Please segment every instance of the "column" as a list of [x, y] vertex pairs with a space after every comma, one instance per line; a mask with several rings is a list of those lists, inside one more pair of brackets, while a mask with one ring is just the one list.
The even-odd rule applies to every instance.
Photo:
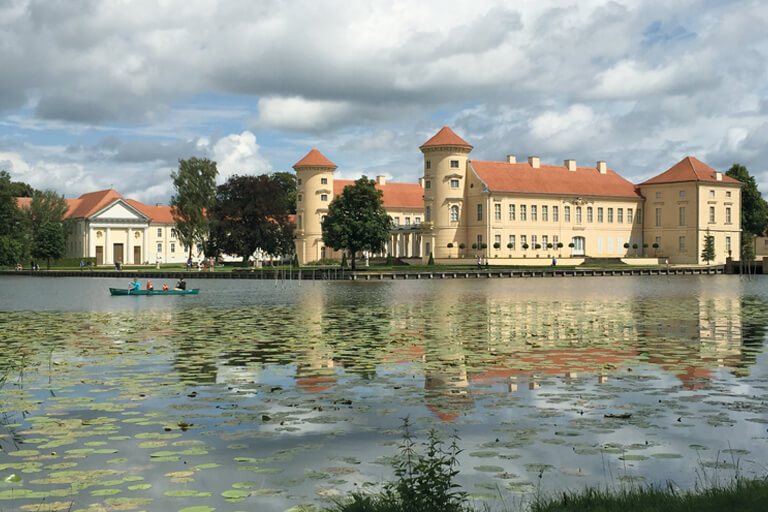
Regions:
[[127, 229], [127, 241], [126, 245], [127, 247], [123, 250], [127, 251], [124, 257], [125, 263], [131, 262], [134, 264], [138, 264], [142, 262], [133, 261], [133, 248], [132, 243], [133, 245], [132, 238], [133, 230], [130, 226]]
[[113, 252], [110, 239], [110, 228], [106, 226], [105, 231], [104, 258], [104, 263], [107, 264], [114, 263], [113, 256]]

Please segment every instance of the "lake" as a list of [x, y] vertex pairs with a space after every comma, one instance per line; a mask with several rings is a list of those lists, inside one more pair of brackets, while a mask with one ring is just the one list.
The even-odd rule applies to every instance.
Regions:
[[478, 501], [489, 501], [491, 508], [514, 510], [536, 494], [594, 486], [616, 489], [636, 484], [667, 485], [685, 489], [766, 473], [768, 426], [766, 331], [768, 324], [768, 277], [670, 276], [361, 282], [196, 280], [191, 273], [187, 286], [202, 288], [198, 296], [109, 297], [107, 287], [127, 287], [128, 279], [0, 276], [0, 510], [105, 510], [280, 511], [324, 504], [353, 490], [374, 490], [392, 476], [391, 462], [398, 453], [403, 418], [408, 417], [421, 443], [430, 429], [460, 437], [460, 484]]

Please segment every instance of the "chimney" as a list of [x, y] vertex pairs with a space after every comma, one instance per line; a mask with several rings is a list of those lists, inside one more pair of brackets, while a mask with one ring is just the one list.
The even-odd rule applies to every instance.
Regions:
[[600, 174], [607, 174], [607, 165], [605, 161], [597, 161], [596, 166]]
[[421, 188], [424, 188], [424, 179], [425, 178], [421, 177], [419, 178], [418, 179], [418, 183]]
[[507, 156], [507, 163], [513, 164], [516, 163], [516, 156], [511, 154], [510, 154], [508, 155]]
[[564, 166], [568, 168], [569, 171], [576, 171], [576, 163], [575, 159], [568, 159], [564, 160]]
[[377, 176], [376, 177], [376, 184], [380, 186], [385, 186], [386, 184], [386, 180], [385, 176], [381, 175]]
[[540, 158], [537, 156], [529, 156], [528, 158], [528, 162], [532, 168], [539, 168], [540, 166]]
[[715, 172], [715, 177], [716, 181], [722, 181], [722, 173], [720, 172]]

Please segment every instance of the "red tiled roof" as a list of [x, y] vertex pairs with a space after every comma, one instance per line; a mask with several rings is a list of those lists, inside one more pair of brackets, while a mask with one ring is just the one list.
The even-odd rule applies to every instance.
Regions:
[[[381, 190], [383, 194], [382, 197], [384, 208], [413, 208], [424, 209], [423, 195], [424, 193], [422, 187], [418, 184], [393, 183], [389, 182], [382, 186], [378, 184], [375, 185], [376, 189]], [[341, 194], [345, 186], [354, 184], [354, 180], [334, 180], [333, 187], [333, 197]]]
[[151, 219], [151, 223], [162, 223], [173, 224], [175, 222], [171, 213], [171, 207], [164, 205], [147, 205], [132, 199], [125, 199], [125, 201]]
[[328, 167], [337, 168], [336, 164], [327, 159], [320, 151], [314, 148], [312, 150], [293, 166], [294, 168], [301, 167]]
[[635, 185], [609, 169], [602, 175], [596, 167], [577, 167], [575, 171], [570, 171], [564, 166], [542, 165], [538, 168], [533, 168], [527, 163], [510, 163], [472, 160], [470, 164], [478, 176], [488, 187], [490, 191], [587, 196], [599, 196], [640, 198], [641, 196]]
[[436, 134], [421, 146], [420, 148], [448, 145], [453, 146], [463, 146], [472, 149], [473, 147], [460, 137], [447, 126], [442, 127]]
[[720, 181], [724, 183], [737, 184], [741, 182], [722, 173], [722, 180], [716, 180], [716, 171], [696, 158], [688, 155], [679, 162], [666, 171], [642, 183], [641, 185], [679, 182], [698, 181], [702, 181], [713, 182]]
[[84, 218], [92, 215], [117, 200], [123, 198], [119, 193], [111, 189], [82, 194], [79, 198], [67, 201], [70, 202], [70, 208], [67, 215], [68, 218]]

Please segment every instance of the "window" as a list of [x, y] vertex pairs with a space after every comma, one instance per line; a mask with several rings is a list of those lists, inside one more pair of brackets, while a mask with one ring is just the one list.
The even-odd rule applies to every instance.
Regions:
[[558, 222], [559, 220], [559, 207], [557, 206], [553, 206], [552, 210], [552, 214], [553, 222]]
[[725, 220], [726, 224], [731, 224], [731, 209], [730, 207], [726, 207], [725, 212]]
[[655, 195], [656, 199], [661, 199], [662, 197], [662, 193], [660, 192], [656, 192]]
[[302, 194], [298, 194], [297, 197], [297, 201], [300, 202], [302, 201]]
[[543, 223], [548, 221], [548, 206], [544, 205], [543, 204], [541, 211], [541, 215]]
[[321, 194], [321, 201], [327, 201], [328, 197], [327, 194]]
[[581, 206], [577, 206], [575, 209], [575, 211], [576, 223], [580, 224], [582, 221], [582, 208]]
[[177, 235], [177, 234], [176, 230], [172, 228], [170, 231], [170, 238], [175, 239]]
[[607, 222], [609, 223], [613, 223], [613, 208], [607, 208]]
[[425, 180], [425, 189], [431, 189], [431, 180]]
[[451, 179], [450, 182], [450, 186], [452, 189], [456, 189], [459, 188], [459, 180], [457, 179]]
[[531, 247], [536, 250], [536, 246], [538, 241], [537, 235], [531, 235]]
[[710, 206], [709, 209], [709, 222], [710, 224], [715, 223], [715, 208], [714, 206]]
[[414, 222], [415, 225], [418, 226], [420, 225], [420, 217], [415, 217]]
[[547, 235], [543, 235], [542, 238], [542, 246], [543, 248], [547, 248], [548, 242], [548, 237]]
[[477, 207], [477, 220], [480, 221], [483, 219], [482, 206], [482, 204], [478, 204]]
[[431, 162], [430, 160], [426, 160], [425, 163], [425, 167], [426, 169], [430, 169], [431, 167]]
[[527, 241], [527, 236], [525, 235], [521, 235], [520, 238], [521, 247], [524, 249], [526, 249]]
[[714, 198], [715, 196], [715, 190], [709, 190], [709, 196], [710, 198]]
[[530, 215], [531, 221], [536, 221], [537, 219], [537, 206], [535, 205], [531, 205], [530, 210]]
[[395, 217], [394, 220], [394, 224], [395, 226], [399, 226], [400, 224], [400, 219], [399, 217]]
[[685, 252], [685, 236], [679, 236], [679, 251], [681, 252]]
[[501, 235], [495, 235], [495, 239], [494, 248], [499, 247], [500, 249], [501, 245]]
[[686, 221], [685, 212], [686, 211], [685, 207], [679, 207], [679, 226], [684, 226], [686, 225]]
[[522, 221], [526, 221], [527, 213], [526, 205], [520, 205], [520, 220]]
[[495, 205], [494, 203], [494, 219], [500, 221], [501, 219], [501, 205], [500, 203], [496, 203]]
[[685, 190], [680, 190], [679, 193], [679, 197], [685, 197], [686, 193], [685, 194]]
[[410, 221], [411, 221], [410, 217], [405, 217], [405, 226], [410, 226]]
[[565, 206], [564, 209], [564, 221], [566, 222], [570, 222], [570, 212], [571, 214], [570, 206]]
[[730, 236], [726, 236], [725, 241], [725, 245], [726, 251], [729, 255], [730, 257], [731, 247], [731, 240]]
[[326, 215], [322, 215], [321, 218], [321, 223], [324, 223], [325, 222], [327, 217]]
[[431, 206], [425, 206], [425, 222], [430, 222], [431, 220]]
[[477, 235], [477, 244], [479, 249], [482, 248], [483, 239], [482, 235]]
[[655, 244], [661, 247], [661, 237], [655, 237]]
[[323, 185], [327, 185], [328, 181], [327, 178], [323, 178], [325, 177], [321, 178], [321, 184]]
[[299, 230], [302, 229], [302, 215], [297, 215], [297, 227]]
[[731, 197], [731, 191], [726, 191], [726, 197], [729, 198]]
[[592, 223], [593, 221], [593, 207], [587, 207], [587, 221], [588, 223]]
[[514, 221], [515, 219], [515, 206], [514, 204], [510, 204], [509, 207], [509, 219], [510, 221]]
[[162, 253], [162, 243], [157, 243], [157, 249], [156, 247], [157, 253]]
[[454, 205], [450, 207], [450, 221], [457, 222], [459, 221], [459, 210], [458, 206]]
[[639, 224], [643, 223], [642, 222], [642, 209], [638, 208], [637, 212], [636, 221]]
[[453, 168], [459, 168], [459, 160], [451, 160], [450, 163], [450, 167]]
[[559, 242], [559, 236], [557, 235], [553, 235], [553, 245], [556, 249]]
[[511, 250], [515, 250], [515, 235], [509, 235], [509, 249]]
[[661, 213], [661, 208], [656, 208], [655, 211], [655, 226], [657, 227], [661, 227], [662, 216]]
[[632, 224], [633, 222], [633, 210], [632, 208], [628, 208], [627, 211], [627, 222], [628, 224]]
[[300, 179], [297, 179], [297, 185], [302, 185], [302, 179], [298, 178]]
[[175, 244], [176, 243], [172, 242], [170, 244], [170, 251], [171, 253], [175, 253]]
[[162, 228], [157, 228], [157, 237], [160, 238], [162, 237]]
[[604, 221], [604, 211], [603, 207], [598, 207], [597, 210], [597, 220], [600, 224], [601, 223]]
[[617, 223], [623, 223], [623, 208], [618, 208], [617, 211]]

